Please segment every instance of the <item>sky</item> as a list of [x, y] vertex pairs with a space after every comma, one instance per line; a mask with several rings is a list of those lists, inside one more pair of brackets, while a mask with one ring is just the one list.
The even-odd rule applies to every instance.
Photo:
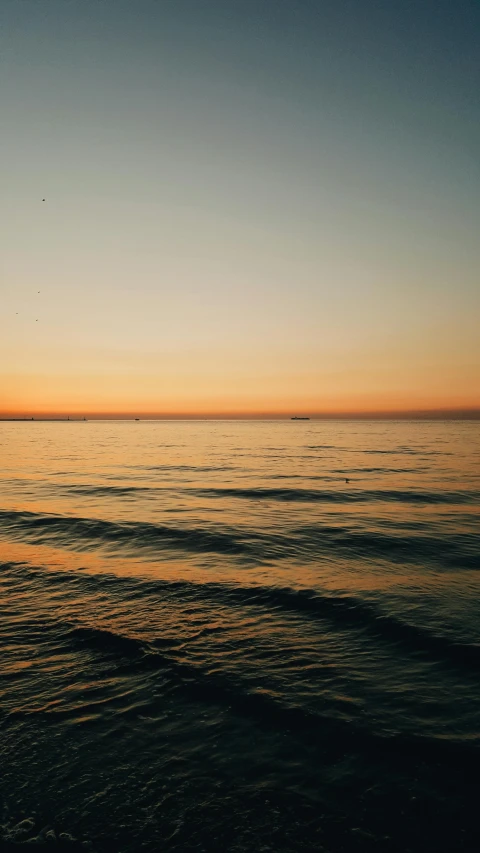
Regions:
[[0, 19], [0, 415], [282, 416], [480, 410], [480, 4], [475, 0], [35, 0], [1, 0]]

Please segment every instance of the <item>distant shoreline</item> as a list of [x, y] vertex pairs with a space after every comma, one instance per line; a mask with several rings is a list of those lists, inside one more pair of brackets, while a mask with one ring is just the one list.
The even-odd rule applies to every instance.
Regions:
[[81, 417], [73, 418], [65, 417], [67, 418], [55, 418], [25, 417], [23, 418], [0, 418], [0, 422], [27, 422], [25, 423], [39, 422], [88, 422], [89, 419]]
[[117, 415], [95, 414], [83, 417], [40, 417], [0, 417], [0, 422], [11, 423], [64, 422], [82, 423], [95, 421], [100, 422], [161, 422], [182, 421], [186, 422], [229, 421], [247, 422], [264, 421], [280, 422], [285, 421], [307, 421], [311, 422], [328, 421], [384, 421], [416, 421], [420, 422], [433, 421], [480, 421], [480, 409], [471, 411], [435, 412], [424, 412], [349, 414], [317, 414], [306, 417], [293, 417], [289, 415], [281, 415], [267, 414], [246, 416], [242, 415], [193, 415], [189, 416], [181, 415], [145, 415], [138, 417], [131, 415]]

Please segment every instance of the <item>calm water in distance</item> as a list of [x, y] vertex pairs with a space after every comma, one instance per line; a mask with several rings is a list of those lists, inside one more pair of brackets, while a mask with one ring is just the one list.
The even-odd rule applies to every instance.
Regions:
[[46, 826], [92, 841], [94, 851], [176, 850], [273, 851], [477, 851], [478, 764], [480, 735], [480, 524], [480, 424], [476, 422], [132, 422], [0, 423], [0, 753], [4, 843], [26, 841]]

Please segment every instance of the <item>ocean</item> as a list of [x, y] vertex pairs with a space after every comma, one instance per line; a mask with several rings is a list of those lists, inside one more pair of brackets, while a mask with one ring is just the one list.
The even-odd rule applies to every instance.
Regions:
[[426, 421], [130, 421], [0, 423], [0, 752], [1, 836], [8, 851], [34, 838], [44, 845], [102, 852], [165, 851], [380, 851], [453, 853], [479, 850], [480, 638], [480, 422]]

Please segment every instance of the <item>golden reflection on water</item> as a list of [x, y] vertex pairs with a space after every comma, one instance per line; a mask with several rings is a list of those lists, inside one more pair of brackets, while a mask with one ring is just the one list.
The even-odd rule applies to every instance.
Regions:
[[[367, 590], [413, 582], [411, 572], [403, 569], [402, 560], [388, 561], [335, 549], [335, 530], [342, 534], [404, 537], [458, 535], [473, 535], [477, 532], [478, 496], [480, 488], [480, 436], [477, 422], [169, 422], [0, 423], [2, 448], [0, 511], [98, 521], [124, 526], [121, 543], [110, 537], [83, 538], [73, 528], [70, 542], [64, 532], [61, 543], [49, 534], [50, 528], [12, 534], [0, 519], [0, 557], [69, 570], [219, 582]], [[140, 525], [162, 532], [186, 532], [193, 540], [197, 533], [233, 535], [255, 543], [262, 537], [279, 538], [275, 554], [240, 554], [203, 545], [197, 553], [189, 541], [187, 550], [151, 537], [145, 547], [137, 537], [129, 547], [128, 525]], [[332, 538], [332, 548], [316, 548], [315, 541], [323, 546], [323, 532]], [[311, 529], [317, 538], [305, 546], [301, 537]], [[282, 536], [288, 534], [290, 546], [282, 552]], [[433, 571], [436, 566], [424, 565], [423, 572]], [[293, 552], [298, 530], [298, 553]]]
[[[318, 562], [312, 565], [290, 560], [286, 565], [241, 567], [213, 555], [207, 565], [198, 565], [191, 559], [177, 559], [167, 552], [162, 555], [136, 557], [131, 553], [119, 555], [87, 548], [82, 550], [66, 549], [45, 544], [13, 542], [0, 539], [1, 561], [39, 568], [48, 566], [48, 571], [86, 575], [97, 575], [150, 580], [160, 580], [173, 583], [183, 581], [195, 584], [224, 584], [236, 586], [290, 588], [293, 574], [295, 588], [335, 594], [400, 594], [405, 591], [415, 594], [416, 582], [410, 568], [400, 566], [374, 565], [362, 560], [339, 560]], [[454, 577], [424, 568], [418, 582], [418, 594], [425, 594], [429, 581], [437, 596], [450, 595], [455, 587], [464, 594], [470, 589], [472, 595], [479, 595], [479, 582], [471, 571], [456, 571]], [[0, 605], [8, 600], [0, 598]]]

